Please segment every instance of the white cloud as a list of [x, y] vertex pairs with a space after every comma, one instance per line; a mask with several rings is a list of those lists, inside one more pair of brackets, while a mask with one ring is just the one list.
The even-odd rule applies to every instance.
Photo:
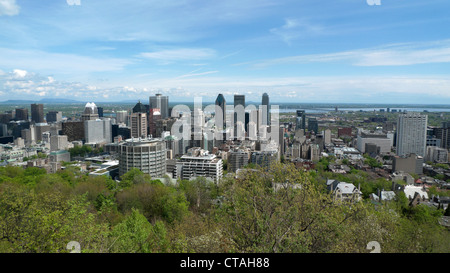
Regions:
[[0, 0], [0, 16], [4, 15], [11, 16], [19, 14], [20, 8], [16, 3], [16, 0]]
[[346, 62], [356, 66], [401, 66], [431, 63], [446, 63], [450, 62], [450, 40], [437, 41], [424, 43], [409, 43], [388, 45], [372, 48], [360, 49], [340, 52], [319, 54], [300, 55], [266, 60], [253, 63], [254, 66], [261, 68], [274, 65], [286, 64], [290, 63], [295, 64], [322, 62]]
[[18, 69], [14, 69], [13, 72], [14, 76], [17, 78], [24, 78], [28, 73], [27, 71]]
[[39, 50], [20, 50], [5, 48], [0, 48], [0, 58], [2, 67], [12, 68], [19, 64], [26, 69], [36, 71], [47, 73], [76, 74], [78, 73], [85, 74], [93, 72], [115, 71], [119, 71], [132, 62], [128, 60], [116, 58], [98, 58], [73, 54], [47, 52]]
[[283, 41], [289, 44], [295, 39], [304, 38], [308, 36], [313, 35], [321, 34], [324, 32], [324, 28], [321, 26], [316, 24], [312, 24], [304, 19], [285, 18], [285, 24], [281, 27], [269, 29], [271, 33], [281, 37]]
[[216, 56], [216, 52], [212, 49], [206, 48], [197, 48], [199, 49], [191, 48], [181, 48], [179, 49], [173, 49], [165, 50], [150, 52], [144, 52], [138, 55], [141, 57], [154, 60], [161, 61], [164, 63], [169, 63], [178, 61], [195, 60], [201, 60], [208, 59], [212, 58]]

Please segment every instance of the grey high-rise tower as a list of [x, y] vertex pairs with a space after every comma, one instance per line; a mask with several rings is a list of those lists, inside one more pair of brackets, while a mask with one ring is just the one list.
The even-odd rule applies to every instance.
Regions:
[[[220, 129], [225, 128], [226, 126], [226, 101], [223, 95], [221, 94], [219, 94], [215, 102], [215, 116], [216, 124], [219, 124], [221, 125], [222, 128], [217, 128]], [[220, 124], [220, 123], [219, 120], [223, 122]]]
[[168, 96], [162, 96], [161, 94], [157, 94], [154, 96], [150, 96], [149, 101], [149, 105], [150, 109], [151, 109], [155, 108], [160, 109], [161, 115], [161, 119], [165, 119], [169, 117], [169, 111], [168, 100]]
[[398, 118], [397, 129], [396, 147], [397, 151], [397, 155], [402, 156], [407, 156], [412, 153], [420, 156], [424, 157], [426, 152], [427, 119], [427, 115], [423, 115], [418, 113], [408, 113], [406, 114], [400, 114]]
[[262, 118], [262, 125], [270, 125], [270, 121], [269, 104], [269, 97], [267, 93], [264, 93], [262, 96], [262, 114], [261, 112]]
[[241, 134], [242, 132], [245, 136], [245, 95], [234, 95], [234, 135], [236, 138], [240, 136], [241, 139], [243, 135]]

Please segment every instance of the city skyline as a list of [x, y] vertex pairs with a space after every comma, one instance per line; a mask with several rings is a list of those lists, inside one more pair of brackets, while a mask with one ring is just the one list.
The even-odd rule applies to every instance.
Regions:
[[24, 99], [59, 98], [99, 102], [144, 99], [159, 93], [170, 97], [172, 101], [190, 101], [195, 96], [201, 96], [206, 101], [214, 101], [219, 92], [229, 99], [236, 94], [246, 95], [246, 101], [259, 101], [263, 93], [268, 93], [272, 102], [327, 103], [409, 103], [450, 104], [450, 78], [448, 74], [450, 58], [450, 30], [445, 27], [449, 21], [447, 14], [450, 3], [444, 0], [420, 1], [381, 1], [381, 5], [369, 5], [366, 0], [324, 2], [320, 1], [255, 1], [214, 3], [206, 1], [172, 1], [168, 3], [153, 1], [138, 2], [110, 1], [29, 1], [1, 0], [0, 6], [0, 57], [0, 101], [11, 99]]

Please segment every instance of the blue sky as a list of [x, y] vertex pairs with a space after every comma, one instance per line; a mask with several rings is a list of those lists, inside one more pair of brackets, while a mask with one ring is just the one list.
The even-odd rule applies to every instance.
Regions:
[[133, 1], [99, 0], [0, 0], [0, 101], [11, 99], [40, 99], [46, 97], [57, 97], [96, 102], [145, 99], [156, 93], [169, 95], [171, 101], [191, 101], [197, 96], [206, 101], [213, 101], [219, 92], [231, 103], [234, 94], [245, 94], [248, 101], [260, 101], [264, 91], [269, 94], [271, 102], [388, 103], [417, 103], [450, 104], [450, 0], [380, 0], [381, 5], [369, 5], [367, 0], [239, 0], [214, 1], [208, 0]]

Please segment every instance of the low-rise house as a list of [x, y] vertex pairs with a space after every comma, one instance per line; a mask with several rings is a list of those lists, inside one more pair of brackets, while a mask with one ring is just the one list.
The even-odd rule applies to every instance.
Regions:
[[408, 185], [404, 187], [404, 190], [403, 190], [407, 198], [411, 201], [416, 197], [416, 193], [417, 194], [419, 198], [423, 201], [429, 200], [428, 194], [425, 188], [424, 187]]
[[359, 186], [357, 187], [351, 183], [341, 182], [337, 180], [327, 180], [327, 188], [333, 195], [336, 200], [347, 201], [357, 201], [361, 200], [362, 196], [362, 192], [360, 191]]
[[383, 189], [382, 191], [378, 190], [376, 194], [374, 193], [371, 194], [370, 197], [372, 200], [380, 202], [383, 201], [391, 201], [395, 199], [396, 195], [394, 191], [386, 191]]

